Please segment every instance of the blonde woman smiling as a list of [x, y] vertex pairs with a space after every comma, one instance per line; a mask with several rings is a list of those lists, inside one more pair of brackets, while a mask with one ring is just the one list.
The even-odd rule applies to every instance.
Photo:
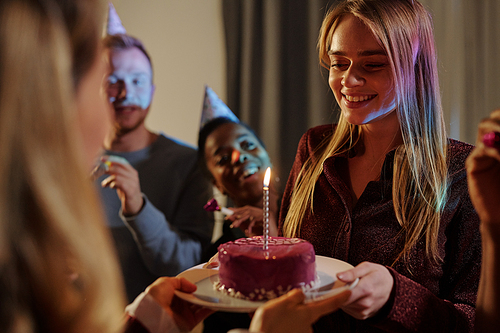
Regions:
[[446, 137], [441, 106], [431, 16], [417, 0], [348, 0], [341, 2], [326, 15], [322, 26], [318, 45], [321, 64], [329, 70], [329, 84], [342, 112], [337, 124], [312, 128], [302, 137], [282, 202], [280, 230], [287, 237], [297, 236], [312, 242], [317, 254], [345, 260], [357, 267], [338, 274], [338, 278], [346, 282], [359, 278], [359, 283], [341, 311], [320, 320], [314, 327], [320, 331], [334, 329], [343, 332], [469, 332], [473, 330], [476, 297], [480, 270], [481, 248], [477, 216], [469, 198], [464, 162], [473, 146]]

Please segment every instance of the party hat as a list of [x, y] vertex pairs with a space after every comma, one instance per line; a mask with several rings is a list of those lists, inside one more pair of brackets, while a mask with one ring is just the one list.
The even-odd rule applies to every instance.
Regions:
[[207, 123], [212, 120], [216, 118], [223, 117], [227, 118], [235, 122], [239, 122], [239, 120], [234, 114], [227, 106], [217, 95], [209, 86], [205, 86], [205, 94], [203, 108], [201, 116], [200, 127], [201, 128]]
[[121, 21], [112, 3], [110, 1], [109, 4], [108, 18], [106, 31], [108, 35], [126, 34], [126, 30], [123, 26]]

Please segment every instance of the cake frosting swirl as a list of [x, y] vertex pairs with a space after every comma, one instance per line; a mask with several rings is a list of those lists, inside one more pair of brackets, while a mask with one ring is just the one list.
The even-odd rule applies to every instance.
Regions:
[[216, 285], [217, 289], [235, 297], [253, 300], [271, 299], [282, 295], [294, 288], [309, 288], [313, 286], [316, 278], [315, 254], [312, 244], [299, 238], [269, 237], [268, 250], [263, 250], [264, 240], [262, 236], [248, 238], [242, 238], [235, 241], [224, 243], [218, 247], [219, 265], [219, 281]]

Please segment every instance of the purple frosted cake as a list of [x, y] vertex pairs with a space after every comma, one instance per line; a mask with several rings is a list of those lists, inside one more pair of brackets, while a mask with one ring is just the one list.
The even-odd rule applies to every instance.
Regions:
[[280, 296], [294, 288], [309, 288], [313, 286], [316, 278], [315, 253], [312, 244], [304, 240], [296, 238], [270, 237], [267, 251], [263, 250], [264, 239], [260, 236], [251, 238], [244, 238], [222, 244], [218, 247], [219, 265], [219, 281], [216, 285], [217, 289], [235, 297], [252, 300], [272, 299]]

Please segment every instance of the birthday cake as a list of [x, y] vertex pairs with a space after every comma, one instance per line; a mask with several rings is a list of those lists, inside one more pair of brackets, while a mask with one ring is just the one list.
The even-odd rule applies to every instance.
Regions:
[[251, 238], [242, 238], [235, 241], [224, 243], [218, 247], [219, 267], [219, 280], [215, 285], [216, 289], [234, 297], [252, 300], [259, 300], [272, 299], [280, 296], [295, 288], [309, 289], [314, 285], [316, 277], [315, 254], [312, 244], [304, 240], [296, 238], [269, 237], [267, 250], [263, 250], [264, 242], [262, 235]]

